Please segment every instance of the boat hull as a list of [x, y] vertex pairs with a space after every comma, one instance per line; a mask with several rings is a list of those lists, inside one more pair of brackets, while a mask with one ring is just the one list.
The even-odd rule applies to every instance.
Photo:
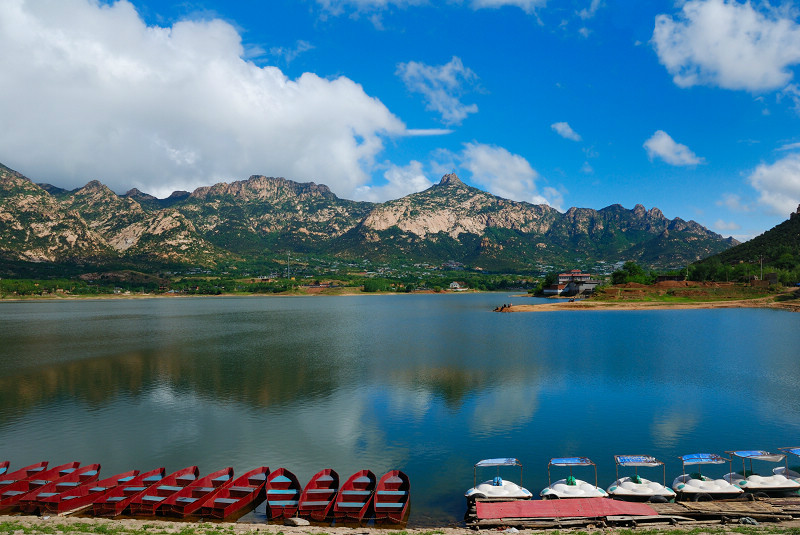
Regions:
[[275, 520], [285, 518], [289, 518], [297, 514], [299, 504], [299, 500], [302, 489], [295, 475], [290, 471], [284, 468], [279, 468], [275, 471], [270, 473], [267, 479], [266, 490], [266, 505], [269, 518]]
[[249, 471], [233, 480], [232, 484], [228, 486], [209, 498], [201, 505], [200, 510], [202, 516], [221, 520], [230, 519], [244, 513], [256, 503], [265, 498], [266, 479], [269, 473], [269, 467], [260, 467]]
[[339, 488], [339, 477], [337, 471], [330, 469], [324, 469], [313, 476], [309, 482], [304, 488], [299, 500], [298, 509], [298, 516], [316, 522], [324, 522], [330, 518]]
[[398, 470], [391, 470], [382, 476], [377, 483], [374, 498], [374, 516], [376, 524], [386, 524], [401, 525], [407, 522], [410, 504], [410, 481], [406, 474]]
[[350, 522], [359, 523], [363, 522], [372, 507], [375, 487], [377, 483], [376, 476], [370, 470], [360, 470], [351, 476], [341, 487], [334, 505], [333, 512], [334, 520], [338, 523], [346, 523]]

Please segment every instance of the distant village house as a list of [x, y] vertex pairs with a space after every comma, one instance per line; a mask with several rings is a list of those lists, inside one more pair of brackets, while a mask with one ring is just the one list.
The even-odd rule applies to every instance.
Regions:
[[560, 273], [558, 276], [558, 283], [542, 289], [545, 296], [562, 296], [567, 297], [592, 294], [600, 282], [592, 279], [592, 274], [585, 273], [578, 269], [574, 269], [566, 273]]

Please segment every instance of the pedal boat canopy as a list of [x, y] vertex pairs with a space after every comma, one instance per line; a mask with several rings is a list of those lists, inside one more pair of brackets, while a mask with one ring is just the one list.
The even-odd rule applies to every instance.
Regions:
[[[745, 490], [756, 492], [776, 493], [788, 491], [797, 491], [800, 487], [800, 482], [796, 481], [789, 472], [788, 463], [783, 467], [774, 468], [772, 476], [762, 476], [756, 473], [753, 468], [753, 461], [763, 461], [775, 463], [782, 463], [786, 458], [786, 453], [773, 453], [761, 450], [740, 450], [725, 452], [742, 460], [742, 470], [739, 474], [732, 472], [725, 476], [726, 480]], [[748, 470], [746, 464], [747, 459], [751, 462]]]

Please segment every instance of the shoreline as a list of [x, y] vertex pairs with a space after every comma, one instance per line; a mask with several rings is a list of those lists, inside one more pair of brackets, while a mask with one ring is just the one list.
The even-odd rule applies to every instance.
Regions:
[[[501, 527], [487, 527], [477, 530], [465, 525], [422, 528], [355, 526], [351, 527], [337, 526], [289, 526], [282, 524], [239, 522], [211, 522], [175, 520], [166, 520], [159, 517], [151, 519], [81, 517], [65, 516], [0, 515], [0, 532], [12, 535], [62, 535], [66, 534], [85, 535], [241, 535], [250, 533], [268, 535], [464, 535], [493, 532], [512, 532]], [[521, 528], [513, 533], [560, 533], [567, 532], [629, 535], [638, 531], [650, 534], [700, 532], [706, 535], [730, 535], [740, 531], [744, 526], [737, 524], [723, 524], [719, 521], [698, 521], [665, 526], [643, 523], [633, 527], [599, 527]], [[761, 523], [746, 527], [749, 534], [796, 534], [800, 528], [800, 518], [777, 522]]]
[[655, 301], [630, 301], [626, 302], [594, 301], [590, 299], [570, 301], [563, 301], [541, 304], [531, 304], [511, 305], [497, 312], [548, 312], [578, 310], [594, 310], [601, 311], [624, 310], [630, 311], [653, 310], [687, 310], [710, 309], [753, 308], [762, 308], [800, 312], [800, 298], [783, 301], [777, 301], [777, 295], [759, 298], [722, 301], [704, 301], [671, 303]]

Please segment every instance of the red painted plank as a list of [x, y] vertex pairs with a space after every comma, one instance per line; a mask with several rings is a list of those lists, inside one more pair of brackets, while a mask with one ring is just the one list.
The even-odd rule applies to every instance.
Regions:
[[593, 517], [603, 517], [611, 515], [622, 515], [645, 516], [658, 514], [655, 510], [646, 504], [642, 503], [627, 502], [605, 498], [574, 498], [576, 499], [548, 500], [524, 500], [505, 502], [477, 502], [477, 519], [524, 518]]

